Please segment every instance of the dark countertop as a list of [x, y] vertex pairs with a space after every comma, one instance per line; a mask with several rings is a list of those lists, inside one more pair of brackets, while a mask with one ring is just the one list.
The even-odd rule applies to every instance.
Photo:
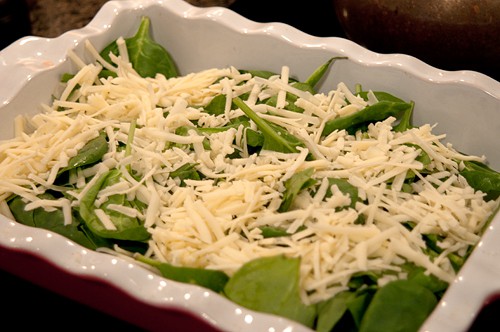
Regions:
[[[90, 21], [98, 11], [108, 0], [88, 0], [79, 2], [76, 6], [74, 0], [31, 0], [31, 4], [30, 17], [32, 25], [32, 34], [37, 36], [50, 37], [55, 37], [69, 30], [80, 28], [90, 22]], [[193, 5], [202, 7], [213, 6], [227, 6], [233, 2], [233, 0], [188, 0], [187, 2]]]
[[[108, 0], [86, 0], [77, 4], [72, 0], [0, 0], [0, 49], [14, 41], [26, 35], [31, 35], [51, 38], [56, 37], [69, 30], [80, 28], [88, 24], [98, 11]], [[336, 17], [333, 5], [336, 0], [310, 0], [305, 7], [303, 2], [296, 3], [285, 0], [272, 0], [276, 9], [269, 8], [269, 0], [185, 0], [193, 5], [201, 7], [215, 6], [228, 7], [250, 19], [261, 22], [284, 22], [310, 34], [318, 36], [333, 36], [346, 37]], [[432, 63], [432, 59], [427, 59], [426, 62], [439, 68], [447, 70], [467, 69], [480, 71], [496, 80], [500, 80], [500, 72], [486, 65], [467, 64], [458, 68], [452, 66], [447, 62]], [[399, 53], [397, 48], [383, 51], [373, 50], [381, 52]]]

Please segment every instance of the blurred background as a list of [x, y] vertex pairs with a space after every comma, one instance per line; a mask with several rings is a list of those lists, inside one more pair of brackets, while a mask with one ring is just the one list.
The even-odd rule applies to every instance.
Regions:
[[[213, 6], [227, 7], [254, 21], [263, 22], [284, 22], [312, 35], [345, 37], [373, 51], [381, 53], [403, 53], [412, 55], [437, 68], [447, 70], [475, 70], [500, 81], [500, 0], [436, 0], [432, 1], [410, 0], [310, 0], [305, 3], [282, 0], [272, 0], [272, 7], [268, 0], [185, 0], [193, 5], [202, 7]], [[80, 28], [87, 24], [107, 0], [85, 0], [77, 4], [72, 0], [0, 0], [0, 50], [23, 36], [30, 35], [53, 38], [69, 30]]]
[[[373, 51], [384, 53], [403, 53], [412, 55], [438, 68], [446, 70], [475, 70], [500, 81], [500, 0], [435, 0], [431, 1], [411, 0], [309, 0], [305, 3], [280, 0], [186, 0], [190, 4], [201, 7], [214, 6], [227, 7], [254, 21], [263, 22], [282, 22], [287, 23], [309, 34], [321, 37], [332, 36], [348, 38]], [[102, 329], [111, 327], [111, 330], [138, 331], [138, 328], [28, 282], [0, 270], [0, 284], [3, 302], [11, 308], [2, 315], [9, 321], [16, 321], [16, 312], [29, 312], [30, 320], [22, 323], [24, 327], [39, 327], [62, 328], [67, 326], [66, 320], [53, 319], [70, 315], [79, 321], [77, 326], [83, 329], [98, 326]], [[69, 30], [80, 28], [88, 24], [106, 0], [0, 0], [0, 50], [22, 37], [29, 35], [54, 38]], [[480, 315], [469, 331], [485, 331], [490, 324], [496, 324], [496, 315], [500, 313], [500, 304], [494, 300]]]

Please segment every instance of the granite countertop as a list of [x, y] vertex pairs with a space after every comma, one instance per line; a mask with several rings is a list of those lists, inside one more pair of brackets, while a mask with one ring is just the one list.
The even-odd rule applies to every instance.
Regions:
[[[74, 0], [27, 0], [30, 10], [31, 34], [35, 36], [47, 37], [51, 38], [56, 37], [69, 30], [80, 28], [88, 24], [98, 11], [108, 0], [88, 0], [80, 2], [76, 5]], [[185, 0], [190, 4], [201, 7], [216, 6], [228, 7], [235, 0]]]

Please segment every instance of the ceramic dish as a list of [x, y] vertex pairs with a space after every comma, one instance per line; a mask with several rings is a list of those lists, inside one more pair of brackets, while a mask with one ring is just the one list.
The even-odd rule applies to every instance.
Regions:
[[[322, 86], [333, 86], [342, 81], [351, 86], [360, 83], [375, 90], [387, 91], [407, 100], [414, 100], [418, 106], [414, 120], [417, 124], [438, 123], [440, 131], [447, 133], [447, 139], [462, 152], [488, 156], [492, 168], [500, 169], [500, 154], [498, 150], [498, 134], [500, 130], [500, 83], [477, 72], [446, 72], [432, 67], [412, 57], [399, 54], [385, 55], [373, 53], [345, 39], [313, 37], [287, 25], [278, 23], [263, 24], [250, 21], [225, 8], [197, 8], [179, 0], [145, 0], [141, 1], [109, 1], [99, 12], [89, 25], [81, 29], [68, 32], [55, 39], [25, 37], [0, 52], [0, 77], [8, 79], [0, 91], [0, 140], [12, 137], [14, 116], [21, 113], [32, 114], [40, 111], [39, 104], [48, 101], [61, 74], [75, 69], [67, 58], [67, 50], [72, 49], [79, 54], [83, 54], [83, 41], [89, 38], [98, 50], [117, 37], [133, 35], [142, 15], [150, 16], [155, 40], [166, 47], [177, 61], [181, 73], [232, 65], [238, 68], [256, 68], [278, 72], [283, 64], [289, 65], [296, 77], [304, 78], [326, 59], [335, 56], [347, 56], [348, 60], [334, 66]], [[105, 254], [89, 251], [56, 234], [40, 229], [28, 228], [0, 215], [0, 246], [10, 251], [33, 255], [35, 260], [49, 263], [59, 269], [78, 278], [96, 280], [117, 289], [136, 301], [167, 311], [179, 311], [198, 319], [206, 328], [228, 331], [310, 331], [304, 327], [285, 319], [247, 310], [205, 289], [166, 280], [135, 264]], [[466, 330], [488, 297], [500, 291], [500, 242], [495, 240], [500, 237], [500, 216], [497, 215], [478, 246], [435, 310], [422, 327], [422, 331], [441, 332], [453, 332]]]

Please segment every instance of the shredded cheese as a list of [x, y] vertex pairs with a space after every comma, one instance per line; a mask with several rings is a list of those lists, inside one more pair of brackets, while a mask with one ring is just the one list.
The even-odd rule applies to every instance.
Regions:
[[[126, 194], [129, 199], [138, 199], [147, 205], [145, 211], [114, 204], [108, 205], [108, 209], [143, 221], [151, 235], [149, 256], [177, 265], [221, 270], [231, 275], [243, 264], [255, 258], [280, 254], [301, 258], [302, 298], [311, 303], [326, 299], [345, 289], [352, 274], [372, 270], [401, 272], [400, 265], [406, 260], [422, 266], [430, 273], [448, 282], [453, 280], [455, 273], [444, 253], [432, 262], [424, 252], [423, 234], [440, 234], [446, 253], [463, 253], [463, 248], [477, 243], [480, 231], [498, 202], [484, 201], [482, 193], [473, 191], [457, 174], [460, 160], [484, 160], [479, 157], [461, 155], [450, 146], [440, 143], [444, 136], [432, 134], [433, 126], [425, 125], [402, 132], [392, 132], [393, 118], [370, 125], [365, 135], [351, 135], [344, 131], [335, 131], [326, 137], [319, 136], [326, 121], [339, 116], [351, 114], [377, 101], [375, 95], [369, 92], [368, 102], [351, 92], [343, 82], [334, 91], [314, 95], [294, 88], [289, 82], [289, 70], [285, 65], [280, 74], [266, 79], [241, 73], [234, 68], [212, 69], [168, 79], [160, 75], [154, 78], [142, 78], [129, 66], [124, 39], [118, 41], [120, 56], [111, 56], [113, 63], [106, 63], [90, 44], [85, 44], [97, 62], [86, 65], [72, 52], [71, 57], [81, 69], [68, 83], [59, 98], [32, 119], [16, 119], [16, 137], [0, 143], [0, 198], [2, 213], [6, 215], [5, 200], [12, 194], [20, 195], [28, 202], [27, 209], [63, 207], [66, 224], [71, 223], [70, 200], [54, 201], [39, 198], [39, 194], [53, 187], [58, 170], [63, 169], [83, 145], [103, 130], [107, 133], [110, 147], [101, 164], [77, 173], [73, 180], [77, 189], [68, 191], [76, 206], [101, 174], [116, 167], [123, 172], [122, 181], [101, 191], [96, 203], [98, 207], [114, 194]], [[231, 98], [249, 93], [248, 103], [262, 118], [281, 126], [306, 143], [307, 147], [290, 154], [265, 151], [252, 155], [247, 150], [243, 126], [220, 133], [205, 134], [195, 130], [196, 126], [219, 127], [242, 115], [241, 110], [231, 110]], [[303, 191], [289, 212], [278, 213], [287, 181], [298, 171], [314, 168], [316, 196]], [[328, 183], [326, 177], [343, 178], [358, 188], [361, 201], [349, 209], [350, 197]], [[197, 164], [197, 170], [205, 175], [204, 179], [179, 181], [168, 175], [187, 163]], [[227, 97], [223, 114], [215, 115], [202, 111], [220, 93]], [[264, 239], [260, 225], [284, 228], [290, 236]], [[127, 143], [131, 120], [138, 121], [129, 156], [117, 147]], [[297, 94], [296, 106], [305, 109], [303, 114], [285, 110], [287, 92]], [[101, 208], [94, 211], [106, 230], [117, 230], [112, 220]], [[400, 191], [409, 173], [417, 177], [412, 194]], [[277, 96], [276, 106], [264, 106], [257, 103], [273, 94]], [[102, 67], [117, 72], [117, 77], [97, 78]], [[425, 166], [417, 158], [423, 150], [431, 159], [431, 165]], [[432, 176], [424, 176], [425, 167], [434, 167], [440, 171]], [[175, 131], [182, 126], [191, 127], [186, 136]], [[403, 224], [410, 221], [416, 225], [410, 232]], [[133, 169], [135, 177], [129, 175], [125, 167]], [[241, 154], [237, 159], [229, 156], [236, 152]], [[313, 153], [314, 160], [307, 159], [308, 153]], [[364, 224], [358, 224], [359, 218], [364, 218]]]

